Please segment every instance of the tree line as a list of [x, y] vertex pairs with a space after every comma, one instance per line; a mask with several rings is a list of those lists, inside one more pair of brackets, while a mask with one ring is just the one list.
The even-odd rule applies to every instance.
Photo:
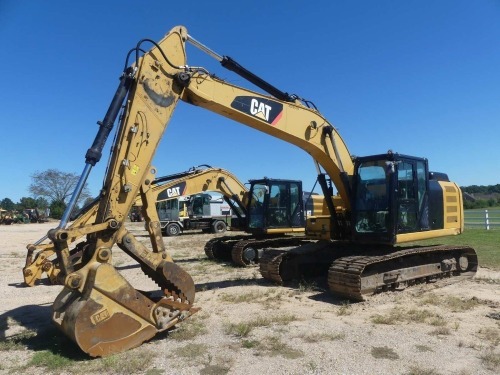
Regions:
[[[29, 191], [33, 197], [23, 197], [16, 203], [9, 198], [5, 198], [0, 201], [0, 208], [10, 212], [23, 212], [27, 209], [36, 209], [44, 213], [48, 208], [50, 211], [50, 217], [56, 219], [60, 219], [65, 211], [68, 201], [72, 194], [79, 180], [80, 176], [76, 174], [72, 173], [63, 172], [56, 169], [50, 169], [40, 172], [36, 172], [31, 175], [31, 183], [29, 187]], [[92, 199], [86, 183], [78, 200], [76, 210], [88, 203]]]
[[[0, 208], [8, 211], [17, 212], [22, 212], [27, 209], [37, 209], [43, 212], [49, 209], [51, 218], [60, 219], [66, 209], [67, 201], [71, 196], [79, 180], [80, 176], [73, 173], [62, 172], [56, 169], [50, 169], [40, 172], [36, 172], [31, 175], [32, 182], [29, 187], [29, 192], [36, 198], [30, 197], [22, 197], [19, 202], [15, 203], [10, 198], [5, 198], [0, 201]], [[494, 185], [474, 185], [461, 187], [463, 192], [471, 194], [478, 194], [488, 196], [483, 199], [468, 200], [464, 199], [464, 209], [484, 208], [500, 206], [500, 184]], [[76, 210], [93, 200], [86, 184], [78, 200]]]
[[500, 194], [500, 184], [495, 184], [497, 185], [473, 185], [462, 187], [461, 186], [462, 191], [472, 194], [483, 194], [487, 195], [492, 194]]
[[[500, 207], [500, 184], [495, 185], [473, 185], [469, 186], [461, 187], [462, 193], [467, 193], [473, 196], [475, 200], [470, 200], [464, 199], [464, 209], [485, 209], [491, 207]], [[479, 197], [474, 196], [478, 195]]]

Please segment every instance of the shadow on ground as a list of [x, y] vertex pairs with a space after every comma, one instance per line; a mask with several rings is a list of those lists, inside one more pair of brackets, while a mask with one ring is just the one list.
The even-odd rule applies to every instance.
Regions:
[[[27, 305], [6, 312], [0, 315], [0, 341], [4, 342], [4, 345], [12, 344], [21, 346], [36, 352], [45, 351], [77, 361], [90, 359], [79, 348], [76, 344], [67, 337], [53, 324], [51, 319], [52, 311], [51, 305]], [[17, 326], [25, 328], [22, 332], [11, 335], [7, 337], [7, 329]]]

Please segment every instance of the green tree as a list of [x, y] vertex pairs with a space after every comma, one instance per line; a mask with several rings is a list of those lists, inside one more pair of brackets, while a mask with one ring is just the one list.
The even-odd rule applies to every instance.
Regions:
[[[32, 182], [28, 190], [37, 198], [41, 197], [53, 203], [58, 202], [66, 203], [67, 199], [71, 196], [79, 180], [80, 176], [72, 173], [63, 172], [56, 169], [49, 169], [42, 172], [36, 172], [31, 176]], [[81, 193], [78, 202], [84, 202], [90, 195], [87, 185], [85, 184], [84, 188]]]
[[17, 205], [18, 210], [22, 210], [27, 209], [37, 208], [37, 203], [35, 199], [30, 197], [22, 197]]
[[62, 201], [53, 201], [50, 206], [50, 217], [51, 217], [55, 219], [61, 219], [64, 212], [66, 208], [66, 204]]
[[16, 210], [15, 209], [15, 204], [12, 200], [8, 198], [4, 198], [4, 199], [0, 201], [0, 207], [8, 211]]
[[36, 208], [38, 208], [40, 210], [44, 210], [49, 207], [49, 203], [46, 199], [42, 197], [38, 197], [36, 200]]

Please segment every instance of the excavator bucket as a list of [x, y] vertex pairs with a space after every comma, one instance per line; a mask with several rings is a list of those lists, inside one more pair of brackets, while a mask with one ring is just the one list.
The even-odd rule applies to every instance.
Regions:
[[[158, 332], [168, 329], [195, 312], [190, 303], [174, 299], [173, 297], [162, 297], [154, 299], [135, 289], [120, 275], [112, 265], [104, 263], [90, 270], [86, 284], [80, 288], [78, 276], [73, 277], [69, 282], [75, 289], [66, 286], [56, 299], [53, 305], [53, 320], [60, 329], [69, 337], [85, 352], [94, 357], [103, 357], [124, 351], [138, 346], [150, 339]], [[194, 291], [194, 284], [192, 280], [184, 280], [187, 287], [191, 282]], [[188, 293], [190, 297], [194, 299], [194, 293]]]

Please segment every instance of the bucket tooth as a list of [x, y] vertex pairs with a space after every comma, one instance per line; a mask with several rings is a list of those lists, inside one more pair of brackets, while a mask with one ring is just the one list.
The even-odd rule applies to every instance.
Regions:
[[173, 287], [165, 287], [164, 290], [165, 294], [174, 296], [174, 298], [180, 298], [184, 302], [190, 304], [194, 304], [195, 292], [195, 285], [193, 280], [191, 276], [179, 266], [172, 262], [165, 262], [162, 267], [162, 274], [164, 279], [168, 281]]

